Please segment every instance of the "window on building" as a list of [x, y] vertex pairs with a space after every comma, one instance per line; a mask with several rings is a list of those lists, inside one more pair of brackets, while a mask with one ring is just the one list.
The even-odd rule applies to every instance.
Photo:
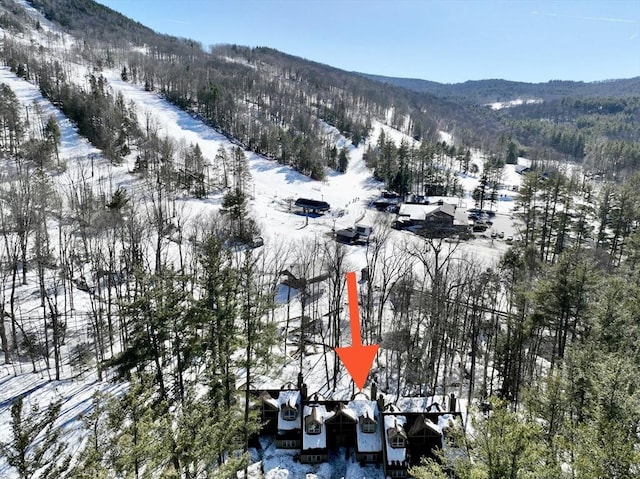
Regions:
[[282, 440], [281, 443], [281, 447], [284, 448], [295, 448], [299, 445], [298, 444], [296, 440]]
[[390, 470], [389, 472], [388, 470], [388, 475], [393, 478], [406, 478], [407, 476], [406, 471], [402, 470]]
[[404, 448], [405, 446], [405, 440], [402, 436], [398, 435], [394, 436], [390, 438], [390, 443], [391, 447], [396, 448]]
[[361, 429], [363, 433], [374, 433], [376, 430], [376, 423], [372, 421], [365, 421], [361, 423]]
[[293, 408], [288, 407], [283, 409], [282, 414], [282, 418], [285, 420], [291, 421], [296, 419], [297, 415], [297, 411]]
[[319, 423], [315, 422], [309, 422], [307, 425], [307, 434], [320, 434], [321, 432], [321, 426]]

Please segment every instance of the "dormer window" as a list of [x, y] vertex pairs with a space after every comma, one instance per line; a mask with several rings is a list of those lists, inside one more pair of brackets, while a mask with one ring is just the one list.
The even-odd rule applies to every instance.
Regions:
[[364, 433], [375, 433], [377, 426], [375, 419], [369, 416], [369, 412], [366, 412], [365, 415], [361, 416], [359, 421], [360, 423], [361, 431]]
[[320, 434], [321, 432], [321, 424], [320, 424], [316, 422], [309, 422], [307, 425], [307, 434], [312, 434], [310, 435], [316, 434]]
[[294, 421], [297, 417], [298, 412], [296, 407], [292, 406], [289, 404], [285, 404], [282, 408], [282, 413], [281, 411], [282, 419], [285, 420], [290, 421]]
[[407, 436], [404, 430], [396, 419], [392, 428], [387, 429], [388, 440], [390, 447], [395, 448], [406, 448]]
[[375, 433], [376, 429], [376, 423], [371, 421], [367, 421], [362, 423], [361, 428], [362, 432], [365, 433]]
[[405, 440], [402, 436], [398, 435], [395, 436], [390, 438], [390, 446], [393, 448], [405, 448], [406, 444]]
[[312, 435], [316, 434], [320, 434], [322, 429], [322, 417], [318, 410], [317, 406], [313, 406], [309, 415], [305, 417], [305, 427], [306, 433]]
[[282, 418], [285, 420], [292, 421], [296, 419], [297, 415], [297, 411], [293, 408], [284, 408], [282, 412]]

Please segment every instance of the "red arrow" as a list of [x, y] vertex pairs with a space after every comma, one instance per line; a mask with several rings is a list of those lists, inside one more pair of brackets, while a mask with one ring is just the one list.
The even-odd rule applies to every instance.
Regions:
[[363, 345], [361, 337], [359, 315], [356, 280], [356, 276], [354, 272], [348, 272], [346, 273], [349, 308], [352, 345], [348, 347], [341, 347], [335, 348], [335, 350], [359, 389], [363, 389], [371, 368], [375, 356], [379, 348], [379, 345]]

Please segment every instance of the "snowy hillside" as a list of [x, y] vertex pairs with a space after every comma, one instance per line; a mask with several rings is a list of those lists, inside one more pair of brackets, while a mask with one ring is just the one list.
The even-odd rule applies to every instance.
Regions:
[[[362, 224], [374, 226], [374, 241], [365, 245], [345, 245], [341, 271], [360, 271], [370, 264], [378, 237], [386, 237], [385, 249], [389, 262], [402, 251], [416, 252], [423, 248], [424, 239], [417, 235], [388, 228], [395, 215], [373, 209], [372, 203], [381, 197], [385, 185], [375, 180], [363, 157], [369, 147], [375, 147], [381, 133], [398, 144], [404, 141], [414, 145], [416, 141], [379, 121], [374, 123], [367, 139], [356, 147], [335, 129], [330, 131], [338, 148], [345, 148], [349, 159], [345, 173], [326, 170], [326, 180], [315, 181], [282, 164], [245, 150], [250, 173], [249, 211], [258, 226], [265, 245], [255, 252], [284, 269], [310, 253], [327, 256], [334, 244], [334, 231]], [[17, 355], [0, 369], [0, 421], [9, 424], [12, 401], [21, 396], [30, 405], [62, 401], [61, 413], [55, 424], [63, 430], [71, 452], [79, 450], [86, 435], [80, 418], [92, 410], [92, 395], [98, 391], [118, 395], [127, 389], [126, 383], [114, 382], [115, 372], [106, 367], [100, 380], [90, 360], [85, 365], [72, 360], [79, 346], [93, 345], [91, 322], [97, 311], [94, 289], [102, 284], [87, 260], [67, 278], [72, 297], [58, 288], [47, 297], [59, 303], [66, 326], [66, 337], [59, 348], [62, 359], [58, 381], [54, 377], [49, 356], [30, 360], [25, 354]], [[120, 165], [106, 159], [103, 153], [86, 140], [59, 108], [43, 97], [39, 87], [1, 67], [0, 80], [16, 94], [22, 121], [37, 131], [37, 122], [53, 116], [60, 128], [59, 166], [47, 172], [61, 199], [60, 215], [70, 212], [76, 193], [89, 190], [107, 202], [120, 190], [137, 203], [137, 213], [131, 220], [143, 229], [144, 262], [153, 262], [155, 244], [163, 243], [162, 260], [171, 265], [183, 261], [182, 240], [162, 238], [153, 228], [156, 199], [153, 183], [134, 170], [141, 148], [134, 146]], [[271, 314], [283, 341], [272, 348], [273, 355], [283, 358], [278, 365], [252, 382], [255, 387], [270, 385], [277, 387], [296, 378], [300, 363], [310, 391], [319, 391], [328, 396], [347, 400], [354, 391], [352, 382], [340, 365], [338, 377], [330, 377], [335, 366], [333, 348], [321, 343], [297, 351], [295, 330], [303, 328], [300, 318], [311, 313], [320, 317], [330, 308], [329, 286], [320, 287], [311, 303], [300, 291], [278, 284], [275, 309]], [[135, 112], [141, 130], [152, 128], [179, 148], [198, 146], [211, 172], [220, 170], [215, 160], [222, 150], [231, 151], [237, 145], [199, 120], [140, 85], [122, 80], [119, 67], [102, 71], [109, 91], [120, 95]], [[347, 478], [381, 477], [378, 468], [362, 468], [354, 462], [301, 467], [287, 454], [266, 443], [261, 458], [265, 478], [300, 477], [303, 472], [309, 477], [333, 478], [338, 471]], [[196, 236], [213, 214], [220, 211], [226, 191], [211, 187], [201, 199], [182, 190], [170, 199], [172, 223]], [[468, 241], [439, 242], [438, 248], [461, 264], [473, 260], [485, 269], [493, 266], [509, 245], [488, 235], [477, 235]], [[35, 268], [28, 268], [26, 283], [15, 286], [19, 329], [38, 331], [43, 320], [39, 281]], [[65, 62], [71, 82], [82, 86], [93, 68], [80, 62], [71, 63], [66, 53], [73, 40], [67, 36], [53, 38], [50, 29], [47, 34], [19, 37], [20, 42], [41, 44], [50, 58]], [[504, 169], [492, 228], [508, 237], [516, 235], [511, 214], [520, 177], [513, 164]], [[474, 204], [470, 194], [478, 185], [483, 166], [482, 152], [473, 152], [472, 162], [478, 166], [475, 175], [457, 175], [464, 192], [460, 197], [430, 197], [430, 202], [442, 201], [456, 205], [462, 218]], [[73, 251], [83, 238], [52, 216], [46, 225], [52, 251]], [[292, 206], [299, 197], [329, 202], [331, 211], [323, 215], [303, 215]], [[452, 391], [466, 397], [458, 370], [445, 379], [451, 384], [429, 391], [434, 396], [442, 397]], [[400, 384], [389, 353], [378, 359], [374, 373]], [[394, 308], [389, 304], [378, 313], [383, 321], [381, 339], [393, 328]], [[424, 278], [428, 264], [415, 261], [406, 265], [404, 273]], [[348, 342], [348, 327], [343, 296], [338, 335]], [[59, 284], [54, 267], [43, 274], [51, 288]], [[18, 477], [6, 462], [0, 461], [0, 477]], [[397, 399], [401, 392], [390, 386], [384, 391], [389, 400]], [[8, 275], [3, 276], [4, 300], [10, 298]], [[0, 430], [0, 441], [10, 441], [10, 428]], [[117, 339], [109, 354], [116, 355], [120, 348]], [[241, 367], [236, 373], [240, 384], [245, 374]], [[192, 251], [184, 254], [195, 261], [197, 253]], [[279, 270], [264, 273], [277, 276]]]
[[[640, 457], [640, 420], [638, 299], [640, 295], [640, 212], [637, 134], [638, 100], [615, 92], [606, 99], [598, 85], [554, 82], [532, 88], [498, 80], [453, 85], [446, 97], [414, 93], [267, 48], [220, 45], [205, 50], [197, 42], [159, 34], [91, 0], [8, 0], [0, 3], [0, 162], [0, 422], [0, 478], [38, 479], [123, 478], [382, 479], [388, 477], [552, 477], [562, 479], [636, 476]], [[360, 391], [337, 355], [359, 340], [374, 355]], [[438, 456], [433, 472], [416, 473], [422, 458]], [[521, 98], [477, 108], [453, 94], [457, 90], [474, 105], [502, 98]], [[606, 85], [620, 89], [633, 81]]]

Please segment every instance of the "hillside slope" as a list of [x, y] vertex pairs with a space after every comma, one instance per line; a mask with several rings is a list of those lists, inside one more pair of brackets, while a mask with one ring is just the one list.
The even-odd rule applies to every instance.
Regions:
[[[298, 163], [301, 154], [298, 133], [311, 134], [311, 150], [321, 150], [325, 147], [317, 137], [314, 121], [320, 119], [336, 127], [344, 134], [358, 143], [374, 120], [382, 121], [416, 138], [434, 139], [439, 129], [457, 132], [457, 141], [478, 146], [479, 136], [500, 131], [500, 125], [489, 112], [479, 111], [432, 96], [416, 95], [404, 89], [385, 86], [348, 72], [265, 48], [252, 49], [240, 46], [219, 46], [206, 53], [197, 42], [155, 33], [111, 10], [88, 0], [37, 0], [32, 4], [42, 10], [47, 16], [90, 46], [81, 53], [92, 60], [110, 63], [116, 60], [127, 63], [133, 78], [159, 91], [171, 101], [184, 108], [196, 110], [217, 127], [256, 151], [279, 159], [286, 163]], [[326, 162], [322, 152], [312, 151], [315, 156]], [[283, 157], [280, 151], [284, 148], [293, 152]], [[114, 47], [105, 51], [106, 44]]]

